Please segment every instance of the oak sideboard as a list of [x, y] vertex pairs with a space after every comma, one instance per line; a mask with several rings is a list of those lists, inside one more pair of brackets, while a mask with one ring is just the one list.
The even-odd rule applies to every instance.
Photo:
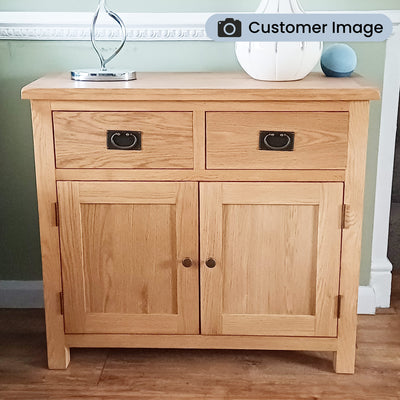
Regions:
[[334, 353], [334, 368], [337, 373], [354, 373], [356, 330], [366, 153], [369, 121], [369, 101], [379, 99], [379, 91], [358, 76], [351, 78], [329, 78], [315, 72], [299, 82], [259, 82], [241, 73], [140, 73], [137, 81], [96, 83], [71, 81], [67, 74], [47, 76], [22, 89], [22, 98], [31, 100], [40, 225], [49, 369], [63, 369], [68, 367], [70, 347], [93, 347], [244, 349], [328, 351]]

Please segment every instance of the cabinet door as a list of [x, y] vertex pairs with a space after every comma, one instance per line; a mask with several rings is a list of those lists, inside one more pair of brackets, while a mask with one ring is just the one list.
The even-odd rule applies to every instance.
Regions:
[[[198, 220], [198, 188], [197, 183], [58, 182], [64, 305], [65, 328], [67, 333], [195, 334], [199, 332], [198, 303]], [[191, 267], [185, 268], [181, 262], [186, 256], [194, 261]]]
[[[201, 330], [203, 334], [244, 335], [323, 336], [332, 337], [337, 336], [337, 300], [339, 288], [343, 183], [202, 183], [200, 187], [201, 210], [200, 214], [201, 270]], [[216, 264], [213, 269], [204, 264], [208, 258], [215, 258]]]

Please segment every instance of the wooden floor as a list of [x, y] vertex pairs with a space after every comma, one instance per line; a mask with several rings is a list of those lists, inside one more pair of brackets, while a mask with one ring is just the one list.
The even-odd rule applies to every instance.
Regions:
[[144, 350], [124, 349], [105, 350], [89, 349], [73, 349], [70, 369], [63, 371], [49, 371], [46, 367], [45, 340], [43, 314], [42, 310], [0, 310], [0, 400], [77, 399], [105, 399], [109, 400], [130, 399], [216, 399], [318, 400], [354, 400], [358, 399], [383, 400], [400, 400], [400, 275], [395, 275], [393, 307], [375, 316], [361, 316], [359, 320], [357, 370], [354, 376], [337, 375], [332, 372], [331, 354], [325, 353], [265, 351]]

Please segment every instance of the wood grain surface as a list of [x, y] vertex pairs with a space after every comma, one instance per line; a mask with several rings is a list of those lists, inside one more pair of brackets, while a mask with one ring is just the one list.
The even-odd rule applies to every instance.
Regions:
[[361, 247], [363, 216], [365, 170], [368, 138], [366, 134], [368, 127], [369, 106], [368, 102], [353, 102], [350, 106], [349, 144], [344, 201], [348, 207], [346, 218], [346, 227], [343, 231], [343, 245], [341, 259], [340, 290], [342, 297], [342, 311], [338, 326], [339, 341], [338, 350], [334, 359], [336, 372], [347, 373], [353, 373], [356, 354], [357, 303], [358, 297], [359, 276], [361, 257]]
[[[193, 169], [193, 118], [191, 112], [54, 112], [53, 117], [55, 142], [56, 164], [57, 168], [135, 168]], [[141, 132], [141, 151], [111, 150], [107, 148], [107, 130], [136, 131]]]
[[56, 179], [62, 181], [78, 180], [79, 181], [185, 181], [236, 181], [240, 182], [265, 181], [292, 182], [294, 181], [321, 182], [343, 182], [345, 178], [345, 170], [229, 170], [225, 171], [221, 170], [199, 170], [195, 171], [189, 170], [123, 170], [119, 169], [115, 170], [103, 169], [56, 169]]
[[[207, 120], [207, 169], [213, 169], [345, 169], [347, 158], [348, 113], [302, 112], [208, 112], [206, 116]], [[259, 150], [260, 131], [291, 132], [295, 134], [293, 151], [271, 151]]]
[[[197, 183], [102, 183], [58, 182], [60, 210], [61, 255], [63, 268], [65, 327], [67, 333], [180, 333], [199, 333], [198, 311], [197, 214]], [[194, 259], [192, 268], [184, 268], [181, 262], [186, 256]]]
[[[200, 183], [201, 286], [202, 334], [315, 336], [336, 337], [337, 327], [336, 306], [339, 289], [340, 252], [341, 240], [341, 208], [343, 200], [343, 183]], [[212, 269], [206, 267], [205, 261], [210, 257], [215, 258], [217, 265]]]
[[242, 100], [247, 101], [251, 100], [262, 101], [268, 100], [279, 101], [291, 101], [317, 100], [339, 101], [379, 99], [379, 90], [365, 81], [362, 77], [355, 75], [351, 79], [345, 78], [328, 78], [322, 73], [312, 73], [302, 80], [293, 82], [266, 82], [254, 80], [242, 72], [225, 73], [138, 73], [137, 81], [123, 82], [82, 82], [72, 81], [67, 74], [60, 74], [44, 77], [23, 88], [22, 93], [22, 98], [29, 99], [74, 100], [110, 100], [114, 101], [123, 100], [154, 100], [158, 101], [169, 100], [189, 101], [196, 100]]
[[194, 112], [192, 110], [229, 112], [236, 111], [254, 112], [255, 111], [304, 112], [318, 110], [322, 112], [348, 112], [349, 108], [349, 102], [343, 101], [331, 101], [327, 100], [321, 101], [316, 100], [298, 101], [275, 101], [271, 100], [261, 101], [243, 101], [230, 99], [232, 101], [223, 101], [213, 100], [212, 102], [196, 101], [179, 101], [173, 102], [167, 100], [159, 101], [155, 100], [149, 101], [139, 101], [135, 100], [125, 101], [119, 100], [115, 101], [93, 100], [89, 101], [65, 100], [58, 100], [50, 101], [50, 106], [53, 111], [99, 111], [108, 112], [112, 111], [117, 112], [129, 111], [140, 112], [153, 112], [157, 111], [166, 112], [170, 111], [177, 112]]
[[55, 205], [57, 201], [54, 155], [54, 143], [51, 125], [51, 115], [49, 102], [43, 101], [33, 101], [32, 106], [33, 134], [35, 155], [38, 206], [40, 226], [40, 237], [43, 274], [44, 300], [46, 311], [47, 341], [48, 367], [54, 369], [64, 369], [69, 365], [70, 357], [69, 349], [65, 342], [63, 317], [61, 313], [60, 294], [62, 290], [62, 275], [60, 259], [59, 236], [55, 212]]
[[[315, 316], [317, 251], [318, 235], [318, 205], [239, 205], [224, 205], [224, 237], [231, 239], [224, 242], [224, 262], [228, 267], [224, 269], [223, 298], [223, 314], [240, 314], [305, 315]], [[313, 332], [315, 325], [307, 323]], [[280, 325], [277, 319], [273, 324]], [[298, 234], [300, 228], [302, 233]]]
[[[236, 349], [241, 350], [245, 349], [260, 350], [297, 350], [320, 351], [337, 351], [337, 338], [306, 337], [252, 336], [230, 335], [146, 335], [110, 334], [66, 334], [66, 343], [73, 348], [89, 347], [110, 348], [114, 347], [141, 348], [156, 348], [207, 349]], [[303, 326], [307, 324], [300, 321]]]

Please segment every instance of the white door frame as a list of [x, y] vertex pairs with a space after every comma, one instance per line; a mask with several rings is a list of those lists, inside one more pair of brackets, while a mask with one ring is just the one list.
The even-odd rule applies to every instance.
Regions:
[[387, 40], [384, 79], [382, 97], [382, 108], [378, 154], [374, 217], [370, 287], [374, 291], [375, 301], [375, 307], [390, 308], [392, 265], [387, 255], [388, 250], [389, 227], [391, 204], [393, 175], [399, 99], [400, 87], [400, 11], [393, 15], [394, 28], [393, 35]]

